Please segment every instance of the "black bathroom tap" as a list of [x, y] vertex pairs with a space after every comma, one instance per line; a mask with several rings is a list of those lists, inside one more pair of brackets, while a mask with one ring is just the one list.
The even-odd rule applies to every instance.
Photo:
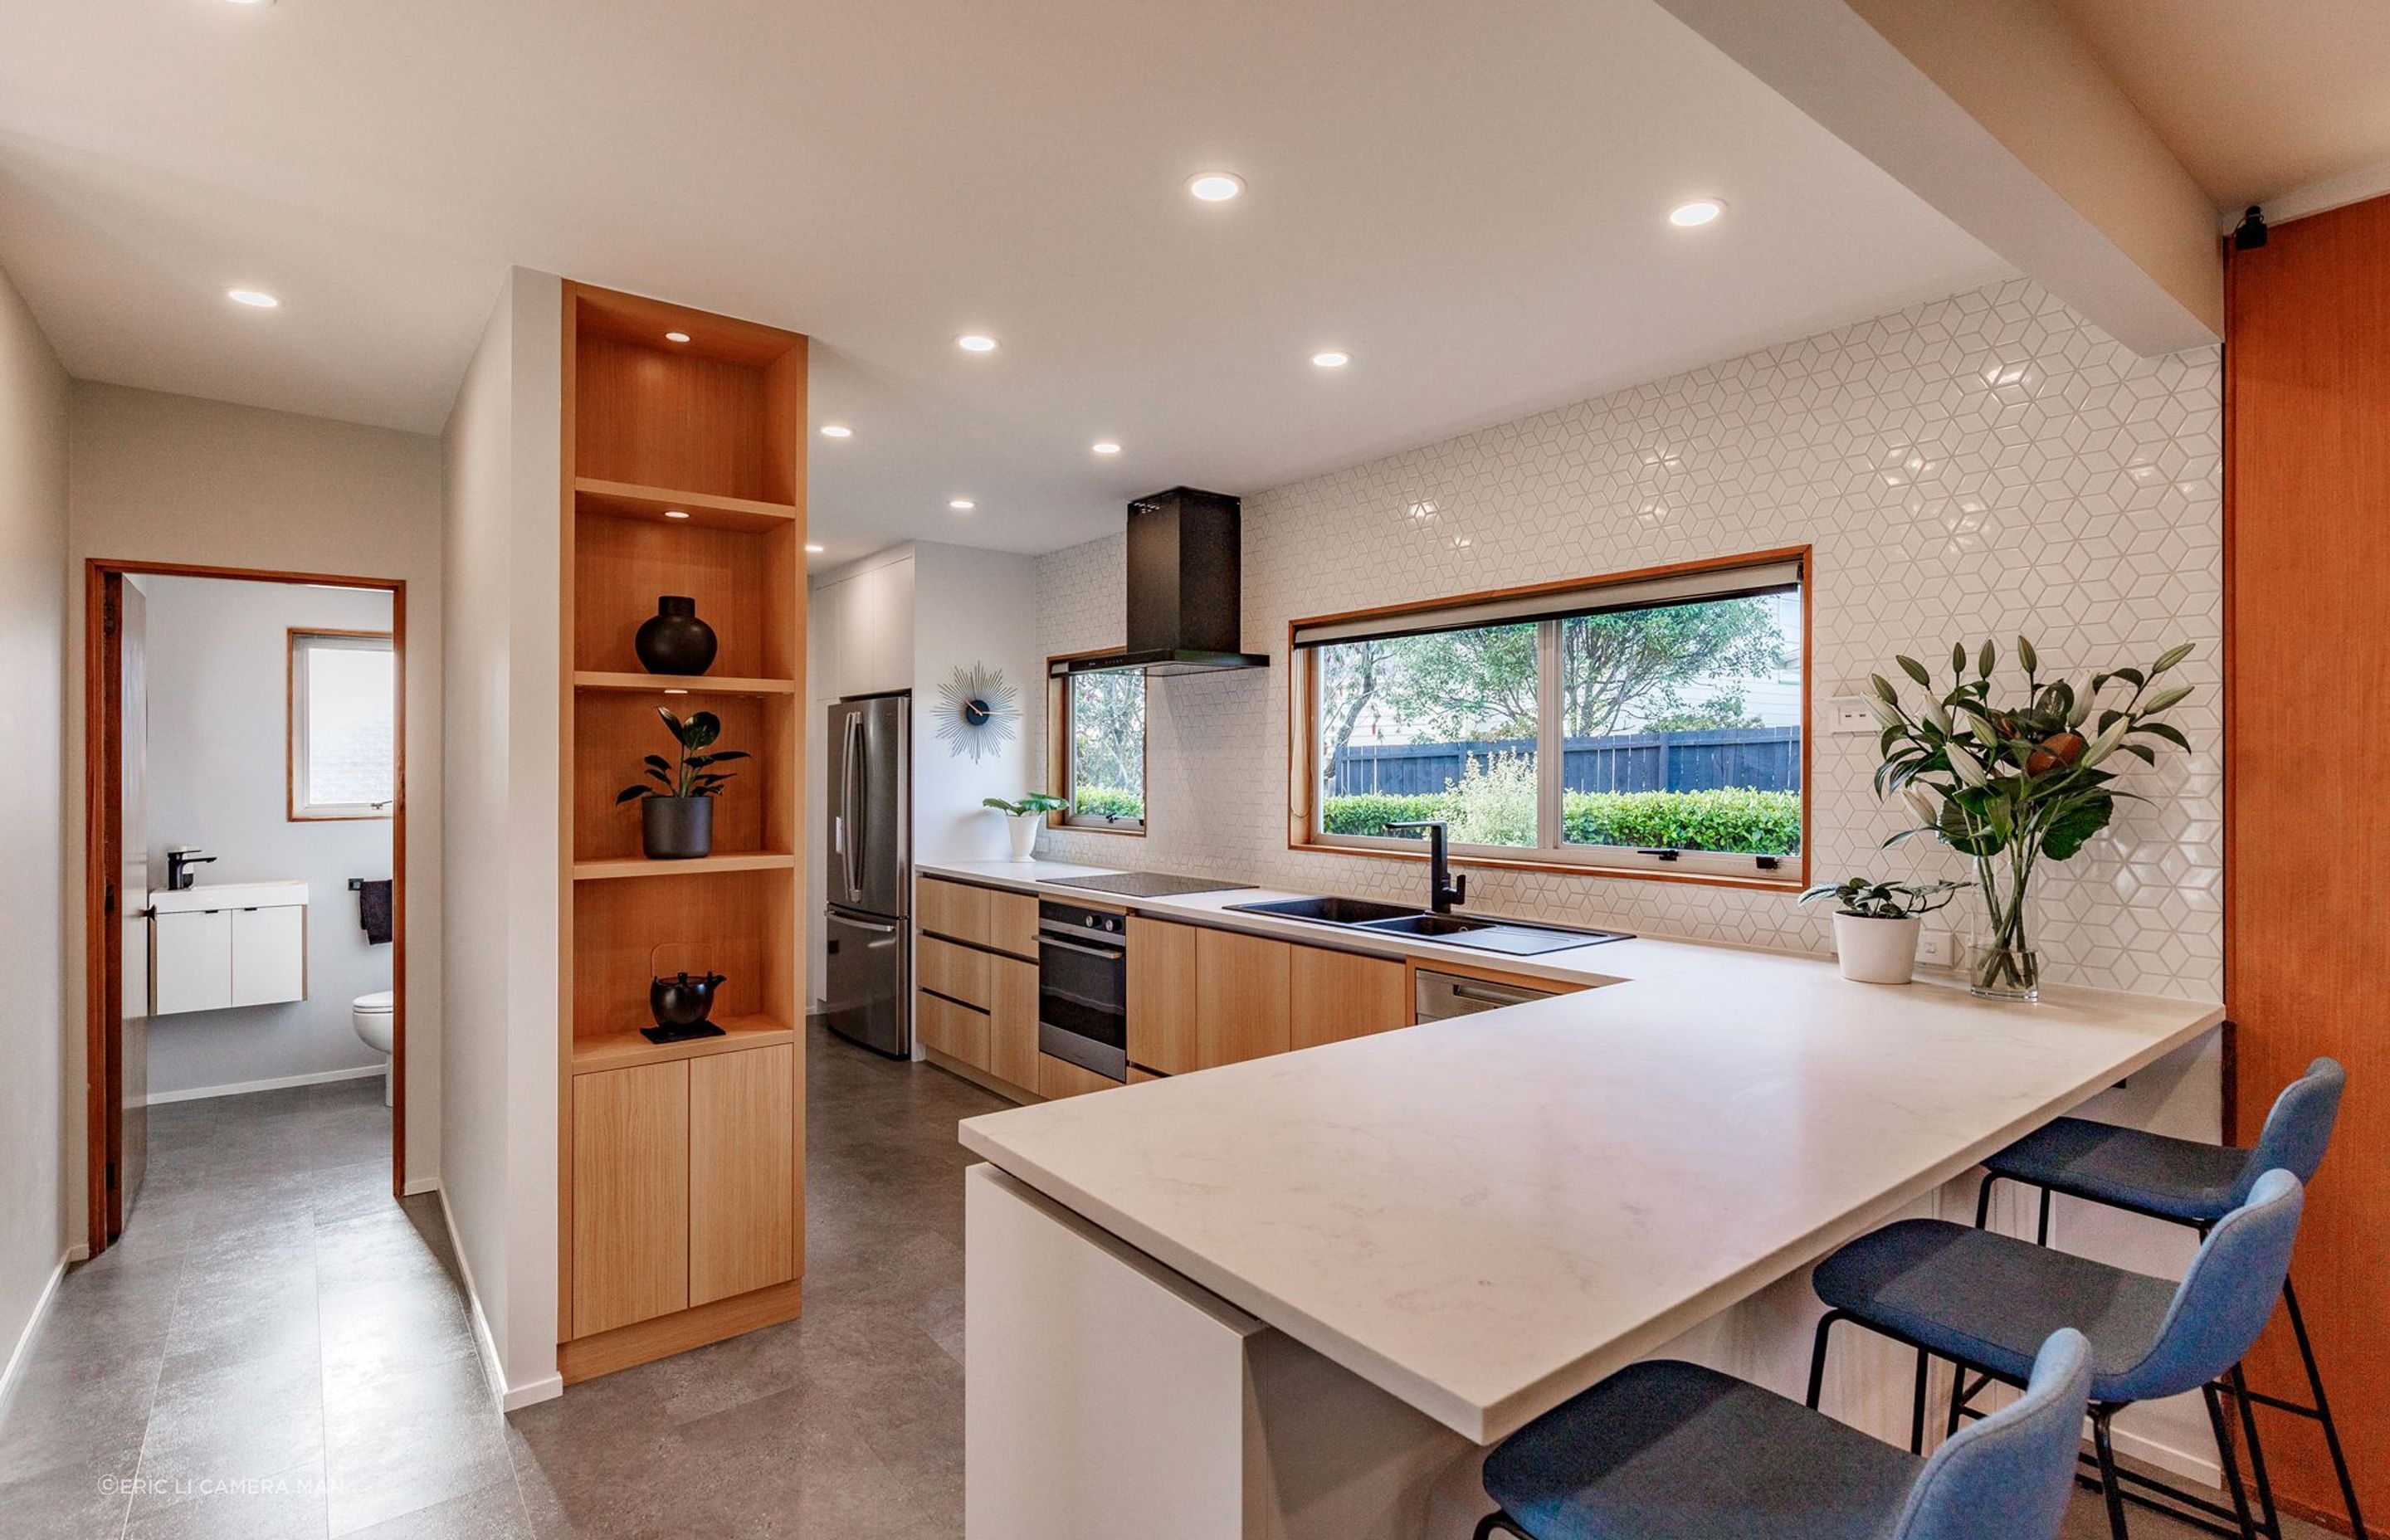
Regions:
[[1448, 913], [1454, 904], [1465, 902], [1466, 876], [1454, 878], [1450, 872], [1447, 849], [1448, 828], [1445, 820], [1390, 821], [1381, 826], [1384, 830], [1422, 829], [1426, 831], [1430, 848], [1431, 874], [1431, 908], [1435, 914]]
[[217, 857], [201, 853], [198, 848], [177, 847], [166, 851], [167, 873], [166, 887], [168, 891], [186, 891], [193, 886], [196, 875], [192, 868], [199, 865], [212, 863]]

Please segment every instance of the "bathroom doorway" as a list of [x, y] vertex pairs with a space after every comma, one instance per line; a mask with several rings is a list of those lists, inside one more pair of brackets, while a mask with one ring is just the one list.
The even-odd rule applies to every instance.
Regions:
[[[399, 579], [97, 559], [85, 563], [86, 1247], [96, 1256], [124, 1233], [151, 1162], [151, 1106], [369, 1077], [387, 1087], [391, 1193], [403, 1193], [405, 1165], [405, 584]], [[266, 873], [255, 849], [207, 850], [190, 833], [232, 813], [192, 792], [206, 776], [238, 787], [251, 835], [228, 828], [218, 839], [240, 847], [283, 841]], [[244, 639], [224, 679], [194, 656], [238, 633]], [[269, 1062], [279, 1041], [315, 1058], [289, 1065]], [[387, 1041], [387, 1076], [369, 1063]], [[345, 1044], [325, 1038], [336, 1015]]]

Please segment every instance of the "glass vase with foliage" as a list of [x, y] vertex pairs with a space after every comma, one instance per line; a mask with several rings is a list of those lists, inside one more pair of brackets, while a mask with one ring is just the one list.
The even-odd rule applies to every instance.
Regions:
[[[1970, 960], [1971, 985], [1979, 995], [2028, 1000], [2037, 997], [2039, 965], [2030, 931], [2028, 894], [2038, 862], [2070, 860], [2111, 821], [2119, 799], [2145, 800], [2115, 788], [2119, 753], [2154, 765], [2159, 746], [2190, 747], [2184, 733], [2160, 717], [2191, 695], [2192, 686], [2159, 683], [2193, 650], [2188, 643], [2167, 649], [2146, 670], [2129, 667], [2095, 674], [2082, 687], [2063, 679], [2041, 680], [2036, 648], [2020, 636], [2014, 658], [2024, 677], [2023, 698], [1994, 699], [1997, 646], [1987, 639], [1971, 658], [1963, 643], [1952, 648], [1950, 686], [1937, 696], [1931, 671], [1907, 655], [1895, 659], [1903, 674], [1929, 695], [1913, 713], [1894, 683], [1875, 674], [1871, 707], [1882, 724], [1878, 797], [1902, 796], [1921, 822], [1886, 841], [1886, 847], [1928, 835], [1971, 859], [1987, 912], [1988, 931]], [[2114, 687], [2129, 687], [2129, 697], [2111, 694]]]

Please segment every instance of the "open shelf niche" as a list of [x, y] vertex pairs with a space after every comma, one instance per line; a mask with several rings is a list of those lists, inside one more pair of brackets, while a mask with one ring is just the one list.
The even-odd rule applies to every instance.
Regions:
[[[565, 288], [563, 528], [565, 920], [559, 1007], [559, 1339], [568, 1383], [793, 1315], [803, 1267], [803, 850], [806, 339], [796, 334], [575, 283]], [[658, 710], [713, 712], [724, 723], [719, 747], [749, 752], [715, 803], [713, 855], [694, 861], [648, 861], [641, 852], [638, 805], [616, 803], [618, 790], [641, 779], [644, 754], [675, 755]], [[725, 977], [713, 1017], [726, 1035], [659, 1046], [645, 1039], [651, 951], [661, 943]], [[648, 674], [632, 641], [663, 596], [688, 596], [719, 640], [714, 664], [700, 677]]]

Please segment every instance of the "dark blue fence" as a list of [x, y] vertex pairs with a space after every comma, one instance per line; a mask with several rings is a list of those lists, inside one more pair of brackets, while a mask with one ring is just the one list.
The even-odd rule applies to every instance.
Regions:
[[[1800, 728], [1785, 726], [1632, 734], [1566, 740], [1563, 757], [1563, 789], [1584, 791], [1701, 790], [1730, 787], [1794, 791], [1800, 789]], [[1474, 755], [1483, 764], [1499, 753], [1529, 753], [1536, 746], [1526, 739], [1386, 746], [1352, 745], [1339, 759], [1330, 795], [1438, 793], [1461, 777], [1466, 759]]]

